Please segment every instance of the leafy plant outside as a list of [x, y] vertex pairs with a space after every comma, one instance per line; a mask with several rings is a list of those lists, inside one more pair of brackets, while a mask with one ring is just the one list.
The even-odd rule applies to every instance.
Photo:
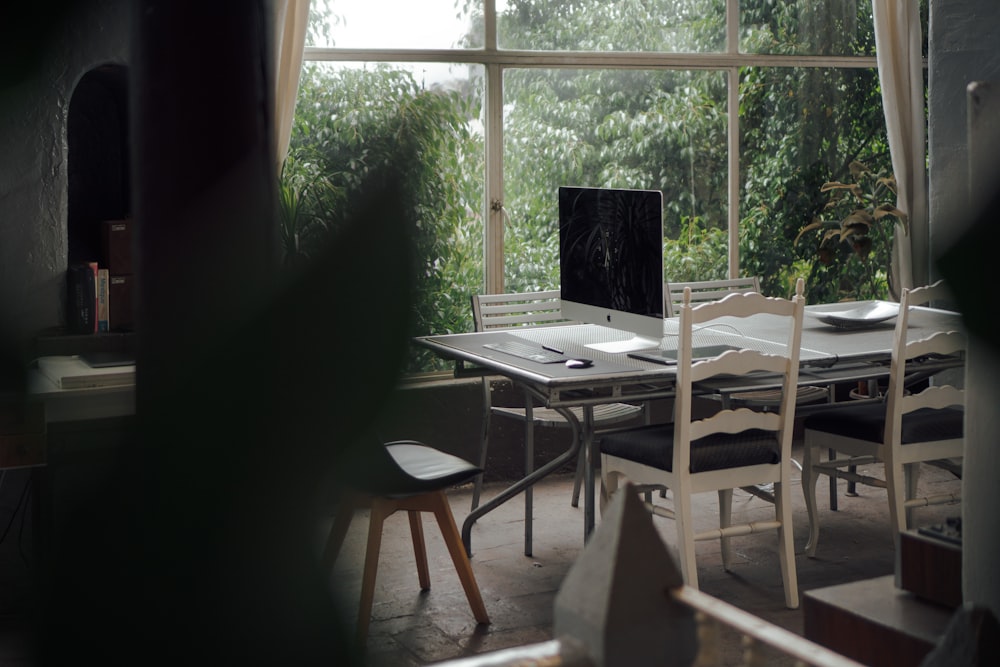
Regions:
[[[725, 77], [721, 72], [527, 69], [505, 74], [504, 206], [508, 216], [504, 245], [506, 284], [511, 291], [545, 289], [558, 285], [556, 185], [657, 188], [664, 192], [664, 275], [669, 281], [726, 277], [728, 254]], [[304, 69], [289, 158], [281, 179], [288, 216], [282, 230], [291, 256], [308, 257], [312, 245], [335, 231], [350, 214], [349, 201], [371, 171], [406, 154], [407, 189], [418, 225], [418, 300], [414, 334], [471, 331], [470, 293], [483, 290], [483, 198], [484, 142], [481, 134], [482, 74], [475, 67], [465, 87], [449, 90], [423, 87], [406, 71], [385, 65], [333, 69], [313, 64]], [[849, 180], [849, 164], [863, 160], [877, 172], [889, 163], [877, 76], [873, 69], [810, 69], [767, 67], [740, 70], [740, 275], [759, 275], [765, 294], [789, 296], [798, 276], [807, 278], [807, 298], [812, 304], [844, 298], [857, 284], [877, 295], [879, 272], [870, 280], [844, 243], [830, 264], [820, 262], [813, 243], [796, 242], [800, 230], [821, 213], [828, 202], [821, 183]], [[614, 4], [617, 18], [642, 9], [642, 3], [611, 4], [588, 0], [544, 4], [516, 1], [502, 17], [506, 34], [523, 36], [525, 47], [567, 48], [562, 41], [596, 27], [613, 31], [614, 40], [627, 38], [626, 22], [594, 22]], [[760, 53], [813, 52], [813, 45], [794, 43], [799, 15], [786, 3], [761, 2], [744, 2], [743, 40]], [[712, 49], [717, 35], [692, 12], [688, 49]], [[832, 52], [872, 53], [873, 36], [854, 32], [857, 44], [820, 45]], [[871, 266], [892, 241], [889, 224], [872, 229]], [[448, 367], [415, 349], [411, 371]]]
[[907, 216], [895, 206], [896, 184], [893, 176], [874, 172], [860, 162], [851, 162], [850, 170], [855, 182], [845, 183], [834, 181], [824, 183], [819, 190], [823, 193], [829, 193], [829, 200], [821, 213], [800, 231], [794, 242], [819, 236], [816, 252], [819, 264], [838, 277], [838, 295], [840, 299], [883, 299], [890, 295], [889, 279], [891, 256], [891, 244], [896, 222], [907, 232]]

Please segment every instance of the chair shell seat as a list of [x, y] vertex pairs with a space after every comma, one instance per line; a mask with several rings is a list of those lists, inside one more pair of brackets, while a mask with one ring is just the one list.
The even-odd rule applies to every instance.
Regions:
[[[739, 434], [713, 434], [691, 442], [690, 472], [694, 473], [760, 464], [777, 464], [780, 460], [780, 445], [774, 433], [758, 429], [749, 429]], [[605, 436], [601, 441], [600, 448], [602, 453], [627, 459], [666, 471], [673, 471], [673, 424], [666, 424], [638, 428]]]
[[482, 471], [479, 467], [461, 458], [416, 442], [387, 444], [386, 448], [399, 467], [417, 483], [424, 482], [433, 482], [431, 487], [438, 488], [442, 485], [463, 482]]
[[433, 513], [477, 623], [489, 623], [489, 617], [445, 493], [447, 487], [470, 479], [481, 472], [480, 468], [460, 458], [413, 440], [398, 440], [387, 443], [377, 443], [366, 451], [369, 456], [342, 485], [340, 502], [321, 558], [327, 568], [332, 568], [356, 510], [367, 506], [369, 510], [369, 525], [356, 634], [359, 645], [365, 645], [374, 597], [383, 526], [386, 518], [398, 511], [407, 511], [421, 591], [430, 589], [430, 576], [421, 513]]
[[[885, 403], [874, 403], [824, 411], [809, 415], [804, 421], [804, 428], [813, 431], [818, 431], [876, 443], [882, 443], [885, 431], [886, 407]], [[952, 408], [936, 410], [925, 407], [902, 416], [901, 445], [923, 442], [958, 439], [963, 437], [964, 420], [964, 410]]]
[[415, 441], [402, 440], [389, 443], [383, 446], [388, 458], [377, 471], [358, 471], [349, 484], [360, 491], [395, 498], [400, 498], [437, 490], [466, 482], [482, 472], [481, 468], [461, 458]]

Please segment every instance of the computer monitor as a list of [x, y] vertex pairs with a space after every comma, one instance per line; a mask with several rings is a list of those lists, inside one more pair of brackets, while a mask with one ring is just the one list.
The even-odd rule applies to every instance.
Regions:
[[559, 188], [559, 229], [561, 309], [566, 318], [613, 328], [635, 334], [629, 340], [589, 344], [588, 347], [608, 352], [624, 352], [657, 347], [662, 339], [664, 327], [662, 193], [657, 190], [591, 188], [563, 186]]

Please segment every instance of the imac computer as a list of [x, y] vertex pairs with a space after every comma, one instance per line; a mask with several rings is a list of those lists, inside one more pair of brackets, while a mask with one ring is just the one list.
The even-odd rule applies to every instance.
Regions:
[[564, 187], [558, 191], [561, 310], [566, 318], [613, 328], [634, 334], [627, 340], [590, 344], [586, 346], [606, 352], [624, 352], [658, 347], [663, 336], [664, 321], [662, 192], [654, 190]]

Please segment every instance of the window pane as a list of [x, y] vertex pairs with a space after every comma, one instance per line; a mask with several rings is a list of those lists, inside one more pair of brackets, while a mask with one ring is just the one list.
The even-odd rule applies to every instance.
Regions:
[[873, 55], [875, 50], [871, 0], [740, 0], [740, 50], [745, 53], [816, 55]]
[[309, 46], [347, 48], [442, 49], [461, 48], [482, 48], [482, 11], [476, 11], [474, 21], [456, 0], [312, 0], [311, 22], [315, 27], [310, 36]]
[[505, 205], [509, 218], [505, 239], [505, 288], [515, 292], [558, 287], [558, 229], [557, 188], [562, 185], [648, 189], [664, 191], [664, 230], [666, 241], [666, 272], [669, 280], [690, 280], [689, 276], [724, 277], [726, 269], [726, 229], [727, 209], [725, 76], [721, 73], [701, 71], [563, 70], [513, 70], [506, 73], [504, 127]]
[[[875, 191], [880, 203], [895, 204], [895, 195], [877, 183], [873, 175], [888, 176], [891, 170], [877, 70], [871, 69], [748, 68], [741, 73], [741, 190], [740, 257], [743, 274], [760, 276], [764, 293], [783, 297], [792, 294], [796, 276], [806, 277], [809, 303], [833, 302], [843, 298], [886, 298], [885, 273], [888, 263], [888, 239], [892, 218], [886, 217], [872, 225], [867, 235], [873, 243], [868, 251], [852, 237], [840, 240], [840, 221], [857, 209], [870, 209], [869, 196]], [[820, 191], [824, 183], [834, 181], [861, 185], [862, 202], [847, 190]], [[805, 233], [796, 242], [801, 229], [820, 219], [830, 224]], [[861, 173], [857, 165], [864, 164], [872, 173]], [[844, 200], [832, 207], [827, 206], [834, 197]], [[822, 241], [828, 231], [834, 235]]]
[[544, 2], [533, 0], [497, 0], [498, 40], [500, 48], [557, 51], [715, 52], [725, 50], [725, 0], [641, 0], [609, 2], [605, 0], [567, 0]]
[[[383, 167], [404, 165], [404, 196], [416, 225], [415, 247], [417, 263], [414, 335], [472, 330], [469, 293], [480, 288], [483, 281], [483, 142], [480, 119], [482, 103], [482, 67], [454, 68], [456, 72], [464, 69], [471, 76], [451, 81], [450, 88], [423, 86], [419, 80], [421, 64], [363, 64], [309, 63], [303, 69], [289, 155], [283, 174], [285, 184], [308, 196], [301, 197], [300, 227], [296, 235], [298, 252], [306, 259], [349, 218], [351, 201], [380, 174]], [[438, 365], [430, 355], [414, 349], [410, 371], [428, 370]], [[378, 243], [377, 230], [373, 230], [372, 243]]]

